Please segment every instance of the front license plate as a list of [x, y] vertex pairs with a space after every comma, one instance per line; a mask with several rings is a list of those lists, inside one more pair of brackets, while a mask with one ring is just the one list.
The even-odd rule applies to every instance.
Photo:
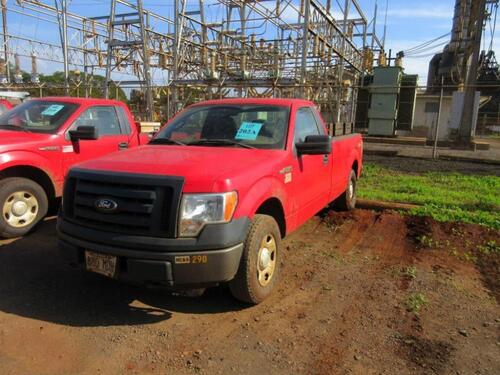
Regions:
[[116, 270], [117, 257], [109, 255], [95, 253], [90, 251], [85, 251], [86, 267], [87, 270], [93, 272], [101, 274], [108, 277], [114, 277]]

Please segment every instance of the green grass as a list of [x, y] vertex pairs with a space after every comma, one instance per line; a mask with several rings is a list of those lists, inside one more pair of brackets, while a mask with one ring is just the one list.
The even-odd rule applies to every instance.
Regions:
[[405, 303], [407, 311], [412, 312], [417, 315], [419, 314], [420, 310], [428, 304], [428, 301], [426, 297], [423, 293], [416, 293], [409, 295]]
[[411, 174], [390, 170], [368, 162], [364, 167], [364, 174], [358, 185], [358, 197], [366, 199], [415, 204], [423, 206], [412, 210], [412, 214], [432, 217], [439, 221], [455, 221], [480, 224], [496, 229], [500, 229], [500, 177], [490, 176], [467, 175], [456, 173], [441, 173]]

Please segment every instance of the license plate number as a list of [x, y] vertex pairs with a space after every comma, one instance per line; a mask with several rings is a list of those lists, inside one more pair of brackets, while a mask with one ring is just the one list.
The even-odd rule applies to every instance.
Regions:
[[101, 274], [108, 277], [114, 277], [116, 270], [117, 257], [109, 255], [95, 253], [90, 251], [85, 251], [86, 267], [87, 270], [93, 272]]

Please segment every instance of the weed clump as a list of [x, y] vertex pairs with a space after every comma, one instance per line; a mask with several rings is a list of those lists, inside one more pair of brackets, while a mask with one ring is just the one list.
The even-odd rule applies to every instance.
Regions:
[[408, 296], [408, 297], [405, 303], [406, 307], [406, 310], [413, 313], [417, 315], [419, 314], [420, 310], [428, 304], [428, 301], [426, 297], [423, 293], [415, 293]]

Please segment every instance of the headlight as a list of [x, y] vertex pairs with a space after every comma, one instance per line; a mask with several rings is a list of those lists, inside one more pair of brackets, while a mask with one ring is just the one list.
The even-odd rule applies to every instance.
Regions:
[[184, 237], [195, 237], [206, 224], [221, 223], [227, 223], [232, 219], [237, 203], [237, 192], [229, 192], [218, 194], [187, 194], [183, 195], [181, 203], [181, 211], [179, 221], [179, 236]]

